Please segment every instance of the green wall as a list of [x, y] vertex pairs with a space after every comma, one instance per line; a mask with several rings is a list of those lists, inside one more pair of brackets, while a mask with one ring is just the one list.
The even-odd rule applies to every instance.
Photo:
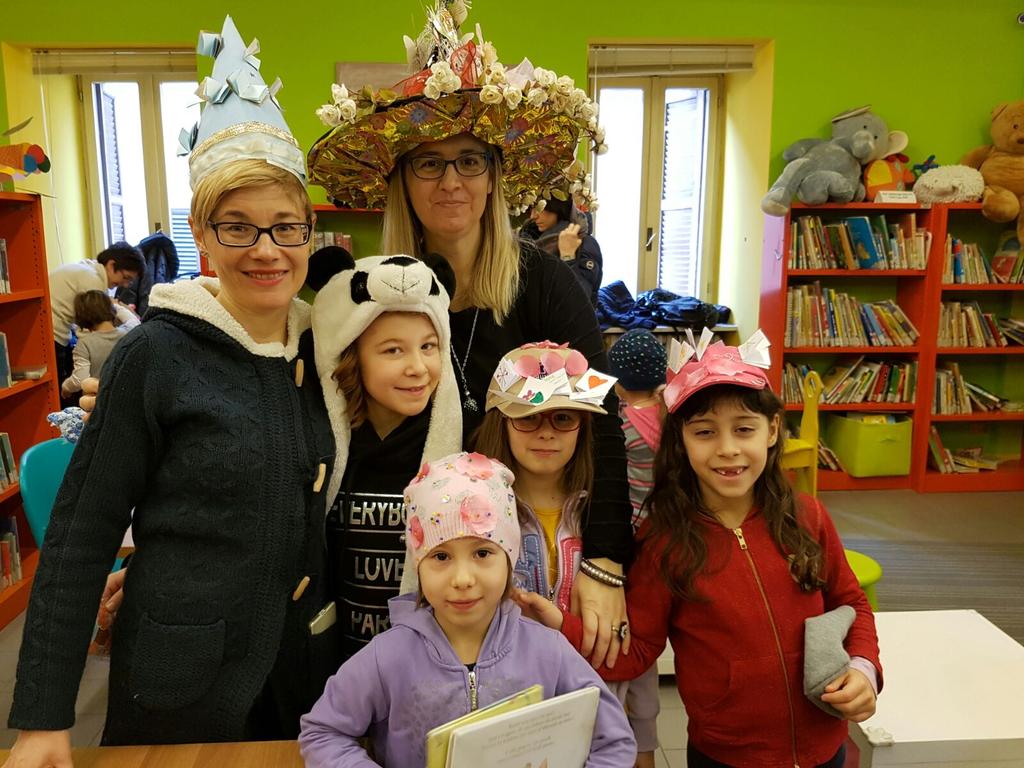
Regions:
[[[1015, 22], [1021, 3], [1008, 0], [867, 0], [856, 3], [833, 0], [650, 0], [632, 4], [599, 0], [535, 3], [476, 0], [470, 16], [496, 45], [503, 61], [511, 65], [528, 53], [533, 63], [584, 79], [587, 41], [596, 38], [637, 38], [687, 40], [744, 39], [776, 40], [775, 85], [771, 129], [772, 177], [781, 169], [780, 151], [797, 137], [825, 135], [831, 115], [869, 101], [894, 126], [910, 133], [910, 154], [915, 162], [934, 152], [941, 163], [955, 162], [964, 151], [987, 140], [988, 114], [995, 103], [1024, 96], [1024, 28]], [[280, 96], [296, 138], [307, 147], [322, 132], [312, 110], [328, 97], [334, 62], [339, 59], [402, 60], [401, 34], [415, 35], [422, 24], [422, 0], [295, 2], [181, 0], [171, 3], [110, 2], [84, 3], [73, 0], [37, 0], [31, 3], [6, 3], [0, 38], [16, 45], [45, 46], [192, 45], [198, 28], [219, 29], [223, 14], [231, 10], [243, 35], [261, 38], [265, 75], [282, 77], [285, 87]], [[5, 102], [0, 98], [0, 125], [6, 125]]]

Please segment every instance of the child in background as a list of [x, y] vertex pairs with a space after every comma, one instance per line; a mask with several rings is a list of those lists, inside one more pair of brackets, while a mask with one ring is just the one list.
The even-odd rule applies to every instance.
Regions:
[[75, 296], [73, 304], [75, 323], [79, 330], [77, 342], [73, 348], [73, 371], [61, 384], [61, 395], [65, 399], [82, 390], [82, 381], [87, 378], [99, 377], [101, 369], [114, 347], [130, 327], [124, 325], [115, 327], [114, 323], [117, 313], [111, 297], [103, 290], [89, 290]]
[[620, 415], [626, 440], [627, 460], [627, 473], [630, 489], [630, 499], [633, 510], [633, 528], [635, 534], [646, 515], [642, 510], [642, 504], [652, 489], [654, 459], [660, 440], [663, 411], [661, 394], [665, 386], [667, 355], [664, 347], [649, 330], [633, 329], [621, 336], [609, 349], [609, 372], [618, 379], [614, 388], [620, 400]]
[[[626, 444], [627, 470], [633, 514], [632, 523], [635, 536], [647, 514], [643, 505], [654, 484], [654, 460], [660, 441], [663, 408], [661, 394], [665, 387], [667, 355], [664, 347], [651, 332], [645, 329], [634, 329], [626, 332], [613, 344], [608, 353], [610, 373], [618, 379], [615, 388], [620, 401], [620, 416]], [[658, 670], [656, 661], [648, 670], [634, 680], [610, 684], [612, 689], [623, 703], [638, 743], [638, 756], [636, 768], [654, 768], [654, 751], [657, 747], [657, 718], [660, 710]]]
[[426, 734], [433, 728], [537, 683], [542, 684], [546, 698], [596, 685], [601, 694], [587, 766], [617, 768], [633, 764], [635, 744], [620, 706], [584, 659], [557, 633], [524, 618], [509, 597], [513, 567], [521, 544], [510, 470], [481, 454], [458, 453], [424, 465], [405, 493], [408, 516], [406, 543], [419, 577], [420, 595], [407, 594], [390, 600], [392, 628], [376, 637], [329, 680], [324, 695], [303, 719], [299, 745], [308, 768], [376, 766], [358, 740], [368, 734], [381, 765], [394, 766], [424, 766]]
[[[780, 465], [782, 402], [770, 391], [765, 370], [745, 362], [737, 349], [717, 343], [669, 377], [664, 399], [668, 409], [655, 466], [655, 480], [638, 558], [629, 571], [627, 591], [632, 639], [631, 652], [600, 673], [608, 679], [629, 679], [655, 661], [668, 637], [674, 650], [677, 685], [688, 715], [687, 765], [691, 768], [719, 767], [760, 768], [798, 765], [837, 768], [844, 763], [847, 720], [863, 721], [873, 714], [881, 676], [873, 614], [847, 563], [839, 536], [822, 504], [810, 496], [795, 497]], [[803, 694], [804, 620], [846, 604], [857, 614], [843, 644], [851, 659], [848, 670], [827, 685], [821, 700], [837, 709], [843, 719], [831, 716]], [[546, 602], [525, 595], [531, 612], [550, 626], [560, 625], [574, 645], [581, 635], [578, 620], [553, 611]]]
[[[313, 304], [312, 323], [317, 365], [337, 449], [333, 472], [327, 483], [328, 498], [333, 500], [326, 520], [329, 595], [336, 603], [340, 627], [320, 639], [340, 643], [341, 661], [350, 657], [389, 626], [388, 600], [398, 595], [405, 561], [403, 491], [423, 462], [457, 451], [461, 446], [461, 408], [451, 360], [448, 302], [455, 281], [449, 265], [439, 256], [423, 262], [406, 256], [383, 256], [360, 259], [358, 264], [342, 249], [322, 250], [312, 257], [311, 274], [339, 272], [320, 289]], [[323, 678], [338, 669], [336, 663]]]

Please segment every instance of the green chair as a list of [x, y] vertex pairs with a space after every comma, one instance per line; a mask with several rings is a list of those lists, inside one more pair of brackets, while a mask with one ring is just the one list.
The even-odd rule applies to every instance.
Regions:
[[32, 446], [23, 454], [20, 465], [21, 469], [20, 475], [21, 495], [27, 521], [37, 547], [41, 548], [56, 496], [71, 458], [75, 445], [61, 438], [54, 438]]
[[882, 577], [883, 571], [879, 563], [872, 558], [857, 551], [846, 549], [844, 551], [848, 562], [861, 587], [864, 591], [872, 610], [878, 611], [878, 604], [875, 585]]

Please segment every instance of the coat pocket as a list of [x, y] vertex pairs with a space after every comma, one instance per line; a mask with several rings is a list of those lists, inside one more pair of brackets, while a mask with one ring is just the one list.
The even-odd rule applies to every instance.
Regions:
[[167, 711], [179, 709], [197, 701], [209, 691], [216, 679], [223, 660], [226, 628], [223, 618], [206, 625], [177, 625], [161, 624], [143, 613], [140, 623], [133, 655], [130, 683], [130, 689], [133, 702], [145, 709], [153, 711]]

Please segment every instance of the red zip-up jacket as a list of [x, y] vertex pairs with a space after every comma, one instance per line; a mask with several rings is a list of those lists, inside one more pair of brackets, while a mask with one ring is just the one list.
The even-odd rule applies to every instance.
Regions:
[[[662, 541], [645, 541], [629, 573], [626, 594], [632, 639], [629, 656], [620, 656], [613, 670], [603, 666], [599, 671], [605, 680], [630, 680], [654, 664], [668, 640], [674, 650], [676, 683], [689, 718], [689, 741], [712, 759], [740, 768], [810, 768], [831, 759], [847, 736], [847, 723], [816, 708], [803, 694], [804, 620], [843, 605], [852, 605], [857, 615], [844, 644], [849, 655], [867, 658], [877, 669], [879, 686], [882, 679], [873, 613], [845, 558], [842, 544], [828, 513], [815, 498], [799, 496], [801, 522], [823, 546], [825, 588], [804, 593], [789, 573], [787, 560], [779, 553], [760, 510], [753, 509], [740, 527], [732, 530], [710, 520], [704, 527], [709, 556], [703, 573], [694, 580], [698, 593], [710, 598], [706, 603], [673, 597], [661, 574]], [[583, 635], [579, 619], [567, 615], [562, 632], [578, 649]]]

